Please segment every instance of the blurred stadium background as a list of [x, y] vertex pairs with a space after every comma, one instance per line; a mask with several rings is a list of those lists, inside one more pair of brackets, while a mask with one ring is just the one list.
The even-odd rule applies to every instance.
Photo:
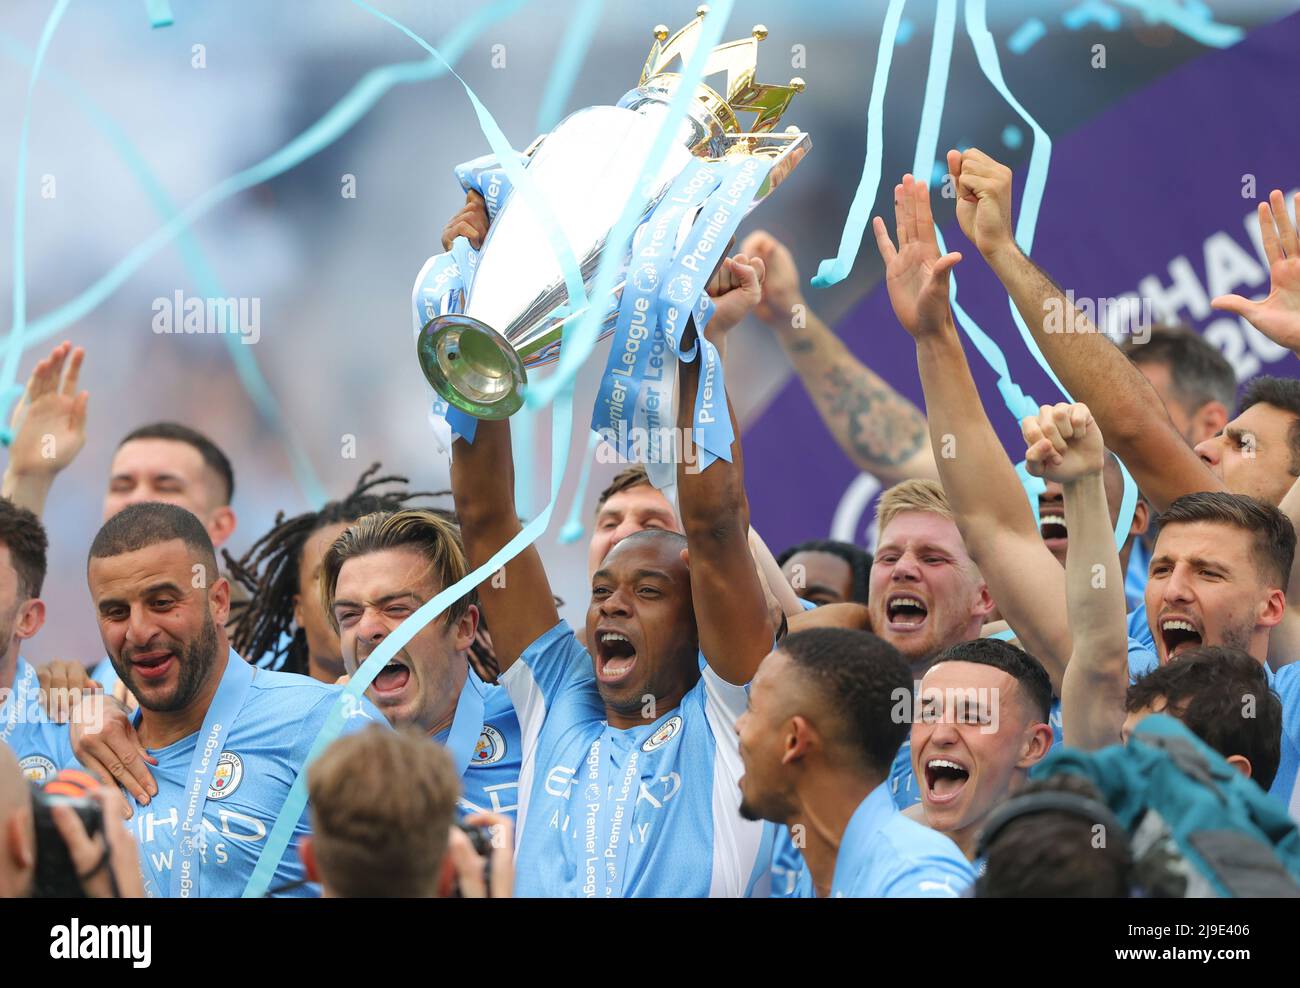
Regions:
[[[82, 385], [91, 391], [88, 447], [55, 487], [46, 516], [52, 532], [47, 627], [26, 651], [31, 660], [102, 656], [84, 579], [85, 550], [98, 527], [108, 464], [118, 437], [142, 422], [173, 418], [208, 432], [236, 465], [238, 530], [229, 547], [240, 553], [284, 510], [308, 506], [286, 454], [285, 428], [292, 429], [328, 495], [340, 496], [375, 459], [426, 491], [447, 486], [447, 462], [430, 441], [423, 382], [412, 352], [408, 305], [413, 278], [462, 198], [452, 166], [489, 150], [465, 94], [451, 77], [394, 87], [341, 139], [282, 175], [225, 202], [196, 224], [192, 232], [228, 295], [260, 299], [261, 340], [249, 349], [279, 402], [282, 422], [257, 414], [238, 378], [221, 336], [158, 336], [150, 328], [154, 298], [201, 294], [174, 243], [160, 250], [101, 305], [48, 340], [26, 346], [17, 371], [20, 384], [53, 343], [66, 338], [88, 349]], [[26, 185], [26, 293], [29, 324], [79, 294], [161, 226], [158, 212], [124, 161], [83, 112], [86, 97], [118, 125], [178, 207], [279, 148], [308, 127], [373, 67], [425, 57], [416, 43], [346, 0], [172, 0], [173, 26], [151, 30], [144, 1], [73, 2], [55, 35], [33, 97]], [[812, 134], [813, 151], [791, 180], [742, 229], [766, 228], [790, 244], [806, 280], [835, 251], [863, 163], [867, 106], [886, 0], [737, 0], [724, 38], [742, 37], [758, 22], [771, 32], [760, 52], [759, 81], [807, 80], [785, 119]], [[1010, 88], [1054, 138], [1068, 133], [1209, 49], [1141, 11], [1160, 3], [990, 0], [988, 14]], [[587, 2], [531, 2], [479, 35], [456, 65], [518, 148], [536, 135], [539, 103], [570, 20]], [[607, 0], [565, 109], [615, 101], [636, 83], [656, 22], [677, 28], [692, 16], [695, 3]], [[27, 1], [0, 9], [0, 84], [11, 96], [0, 104], [0, 294], [11, 303], [16, 155], [31, 58], [53, 3]], [[959, 25], [940, 146], [977, 144], [1017, 167], [1027, 161], [1033, 138], [984, 79]], [[906, 6], [886, 102], [883, 204], [894, 178], [910, 168], [933, 25], [935, 0], [913, 0]], [[743, 326], [729, 356], [728, 384], [743, 421], [753, 421], [787, 380], [789, 367], [765, 328]], [[585, 542], [557, 545], [587, 440], [580, 428], [556, 519], [540, 543], [571, 621], [585, 608]], [[487, 2], [376, 0], [377, 6], [434, 44]], [[877, 283], [881, 269], [869, 235], [850, 278], [810, 295], [810, 303], [832, 326]], [[1170, 1], [1248, 31], [1300, 9], [1295, 0]], [[576, 419], [586, 422], [604, 347], [583, 368]], [[1007, 42], [1034, 17], [1046, 30], [1019, 55]], [[1092, 71], [1087, 54], [1097, 41], [1108, 45], [1108, 71]], [[583, 516], [614, 466], [595, 467]], [[916, 367], [886, 364], [876, 370], [913, 381]], [[340, 195], [344, 175], [355, 176], [356, 198]], [[533, 510], [544, 503], [546, 476], [538, 477]], [[804, 45], [806, 64], [791, 66], [794, 45]], [[45, 176], [55, 179], [54, 198], [40, 195]], [[202, 44], [205, 68], [193, 68], [194, 46]]]

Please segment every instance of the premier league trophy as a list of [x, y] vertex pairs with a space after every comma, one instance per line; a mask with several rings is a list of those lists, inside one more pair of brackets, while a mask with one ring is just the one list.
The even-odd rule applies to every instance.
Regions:
[[[768, 35], [764, 26], [754, 26], [751, 37], [723, 44], [712, 50], [702, 78], [726, 71], [725, 95], [701, 83], [676, 140], [653, 182], [638, 189], [638, 178], [682, 78], [668, 68], [678, 59], [684, 68], [697, 46], [707, 7], [699, 7], [694, 20], [669, 38], [668, 28], [659, 25], [639, 83], [614, 106], [595, 106], [572, 113], [530, 148], [525, 166], [532, 183], [546, 200], [577, 260], [588, 294], [604, 251], [619, 252], [620, 274], [610, 296], [590, 302], [602, 310], [601, 338], [615, 330], [636, 240], [613, 244], [608, 239], [630, 198], [637, 197], [641, 221], [649, 220], [672, 190], [676, 196], [693, 176], [711, 177], [720, 197], [729, 178], [750, 158], [754, 189], [747, 188], [730, 228], [785, 177], [810, 145], [808, 135], [793, 128], [779, 134], [771, 133], [795, 94], [805, 87], [797, 77], [787, 85], [762, 85], [755, 81], [758, 42]], [[502, 419], [522, 406], [528, 369], [557, 360], [563, 335], [582, 315], [569, 309], [565, 282], [546, 230], [524, 196], [506, 193], [476, 260], [461, 251], [456, 265], [447, 257], [452, 278], [426, 277], [437, 258], [431, 259], [417, 284], [414, 298], [419, 362], [428, 382], [446, 402], [479, 419]], [[713, 202], [700, 195], [686, 207], [670, 234], [669, 253], [682, 252], [702, 225]], [[738, 113], [757, 114], [748, 130], [742, 127]], [[689, 309], [708, 275], [706, 270], [687, 301]], [[672, 293], [671, 272], [663, 267], [664, 293]], [[709, 270], [722, 256], [708, 254]], [[718, 167], [701, 170], [701, 162]]]

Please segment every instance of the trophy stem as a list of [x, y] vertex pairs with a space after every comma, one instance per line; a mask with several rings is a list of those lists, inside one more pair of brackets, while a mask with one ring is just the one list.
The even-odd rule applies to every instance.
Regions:
[[478, 418], [492, 420], [508, 418], [523, 405], [527, 375], [520, 357], [501, 334], [484, 322], [464, 314], [447, 314], [435, 318], [425, 325], [418, 336], [417, 349], [420, 366], [431, 386], [449, 403]]

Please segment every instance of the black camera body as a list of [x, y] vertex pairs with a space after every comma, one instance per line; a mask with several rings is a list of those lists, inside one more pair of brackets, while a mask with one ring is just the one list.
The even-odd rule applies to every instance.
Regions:
[[35, 898], [86, 898], [66, 845], [51, 815], [51, 807], [57, 805], [70, 806], [76, 813], [91, 840], [104, 829], [101, 806], [92, 798], [53, 794], [33, 785], [32, 798], [36, 840], [36, 865], [33, 892]]
[[[466, 834], [475, 851], [484, 861], [484, 885], [490, 897], [491, 881], [491, 859], [493, 848], [493, 841], [491, 829], [485, 826], [472, 826], [459, 821], [455, 825]], [[461, 894], [458, 886], [455, 893], [459, 898]]]

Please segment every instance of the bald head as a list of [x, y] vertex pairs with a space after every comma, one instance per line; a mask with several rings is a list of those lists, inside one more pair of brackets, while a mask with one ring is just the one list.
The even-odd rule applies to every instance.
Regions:
[[0, 743], [0, 898], [15, 898], [29, 895], [34, 874], [35, 856], [35, 840], [30, 791], [15, 756], [6, 744]]

